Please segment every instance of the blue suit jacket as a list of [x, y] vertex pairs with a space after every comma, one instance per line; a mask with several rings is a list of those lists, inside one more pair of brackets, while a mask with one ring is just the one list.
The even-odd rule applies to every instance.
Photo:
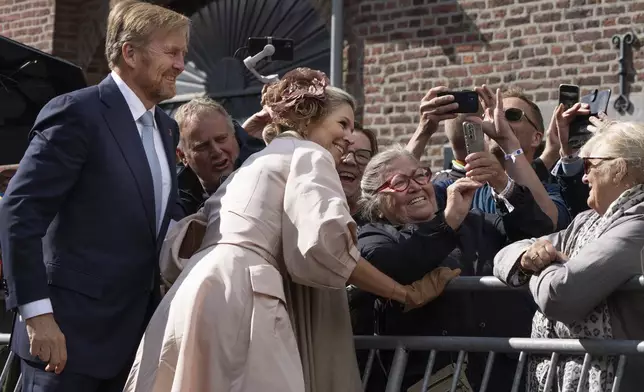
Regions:
[[[111, 378], [129, 364], [159, 297], [158, 254], [171, 217], [178, 213], [178, 197], [173, 138], [178, 134], [177, 123], [158, 108], [155, 113], [170, 168], [172, 188], [160, 233], [156, 234], [152, 176], [135, 122], [124, 98], [112, 78], [107, 76], [100, 84], [54, 98], [41, 111], [30, 134], [30, 144], [0, 206], [0, 241], [2, 245], [8, 309], [46, 298], [51, 298], [55, 318], [66, 338], [68, 357], [66, 370], [99, 378]], [[22, 358], [38, 361], [29, 355], [29, 345], [24, 323], [18, 322], [14, 332], [13, 348]]]

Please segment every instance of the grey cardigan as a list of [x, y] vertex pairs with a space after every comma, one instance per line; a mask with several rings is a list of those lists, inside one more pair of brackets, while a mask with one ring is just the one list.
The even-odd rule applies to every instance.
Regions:
[[[641, 253], [644, 243], [644, 202], [629, 209], [608, 228], [599, 238], [592, 240], [581, 249], [575, 257], [563, 264], [552, 264], [538, 274], [529, 278], [530, 291], [540, 311], [548, 318], [568, 324], [574, 321], [582, 319], [606, 298], [610, 315], [614, 339], [627, 339], [644, 340], [644, 291], [617, 292], [616, 289], [632, 277], [642, 274]], [[494, 262], [494, 276], [512, 286], [519, 285], [516, 275], [520, 258], [525, 251], [536, 239], [518, 241], [503, 248], [496, 256]], [[552, 243], [556, 249], [561, 251], [565, 240], [575, 235], [579, 229], [581, 217], [593, 211], [586, 211], [579, 215], [565, 230], [542, 237]]]

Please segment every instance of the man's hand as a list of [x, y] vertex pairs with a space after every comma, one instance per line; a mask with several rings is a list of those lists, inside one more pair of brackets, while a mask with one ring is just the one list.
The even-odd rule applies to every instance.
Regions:
[[469, 178], [461, 178], [447, 188], [447, 200], [444, 215], [445, 222], [454, 230], [458, 229], [470, 210], [475, 191], [483, 185]]
[[534, 273], [538, 273], [554, 262], [565, 262], [569, 259], [564, 254], [556, 250], [552, 243], [543, 239], [538, 239], [528, 248], [522, 256], [520, 262], [521, 268]]
[[600, 112], [597, 117], [593, 116], [592, 115], [589, 119], [590, 124], [587, 127], [588, 131], [595, 133], [599, 130], [604, 127], [610, 123], [610, 121], [608, 117], [605, 112]]
[[557, 135], [560, 147], [560, 156], [563, 157], [571, 155], [575, 152], [569, 147], [569, 136], [570, 126], [577, 116], [590, 115], [590, 106], [585, 103], [577, 103], [564, 112], [564, 105], [560, 104], [555, 111], [554, 116], [556, 124]]
[[264, 127], [270, 123], [271, 119], [271, 113], [269, 107], [264, 107], [262, 110], [254, 114], [245, 121], [242, 126], [247, 133], [251, 136], [257, 138], [261, 140], [263, 139], [262, 135]]
[[475, 91], [479, 95], [481, 104], [484, 114], [488, 113], [491, 118], [493, 113], [496, 106], [496, 98], [492, 90], [485, 84], [480, 87], [476, 87]]
[[448, 112], [458, 109], [458, 103], [454, 102], [454, 96], [448, 95], [438, 97], [437, 93], [448, 91], [447, 87], [442, 86], [430, 89], [421, 101], [419, 110], [420, 114], [420, 121], [417, 129], [430, 135], [436, 132], [441, 121], [456, 118], [457, 115], [453, 113], [451, 114]]
[[476, 152], [468, 155], [465, 160], [467, 164], [465, 165], [466, 177], [471, 179], [479, 183], [489, 183], [497, 193], [501, 193], [507, 185], [508, 181], [508, 177], [505, 171], [497, 159], [490, 152]]
[[500, 89], [497, 89], [494, 110], [487, 108], [483, 120], [477, 116], [468, 116], [465, 120], [481, 125], [484, 133], [491, 139], [497, 142], [498, 145], [507, 153], [520, 148], [520, 144], [517, 138], [505, 117], [502, 94]]
[[36, 356], [41, 360], [47, 364], [45, 370], [49, 372], [53, 371], [57, 374], [60, 374], [66, 366], [67, 358], [66, 341], [64, 336], [57, 324], [52, 313], [50, 313], [30, 318], [26, 320], [26, 327], [30, 343], [30, 351], [31, 355]]

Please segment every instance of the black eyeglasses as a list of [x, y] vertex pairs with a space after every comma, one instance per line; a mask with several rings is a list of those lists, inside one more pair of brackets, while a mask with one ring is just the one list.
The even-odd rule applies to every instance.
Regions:
[[382, 190], [389, 189], [396, 192], [403, 192], [407, 190], [412, 180], [419, 185], [425, 185], [429, 183], [432, 173], [430, 169], [426, 168], [418, 168], [412, 175], [398, 174], [394, 175], [376, 190], [376, 192], [381, 192]]
[[516, 108], [507, 108], [509, 109], [505, 109], [505, 118], [510, 122], [517, 122], [521, 121], [522, 118], [525, 118], [538, 132], [540, 128], [520, 109]]
[[602, 162], [594, 164], [589, 160], [599, 160], [604, 161], [613, 160], [617, 158], [605, 157], [582, 157], [583, 165], [583, 170], [585, 175], [589, 175], [588, 174], [592, 168], [596, 167]]
[[372, 151], [365, 149], [358, 149], [354, 151], [347, 151], [342, 157], [342, 161], [346, 160], [349, 156], [353, 155], [355, 162], [361, 165], [365, 165], [368, 164], [373, 155]]

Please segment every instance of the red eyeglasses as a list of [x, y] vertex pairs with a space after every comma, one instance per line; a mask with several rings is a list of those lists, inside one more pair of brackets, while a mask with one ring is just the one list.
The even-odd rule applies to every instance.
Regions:
[[582, 157], [583, 165], [583, 170], [585, 175], [589, 175], [588, 174], [592, 168], [597, 167], [601, 162], [594, 164], [589, 160], [599, 160], [604, 161], [613, 160], [617, 158], [605, 157]]
[[388, 189], [395, 192], [402, 192], [406, 191], [409, 187], [411, 180], [422, 186], [428, 184], [430, 180], [432, 173], [430, 169], [426, 168], [418, 168], [412, 175], [398, 174], [394, 175], [377, 189], [376, 192], [380, 192], [384, 190]]

